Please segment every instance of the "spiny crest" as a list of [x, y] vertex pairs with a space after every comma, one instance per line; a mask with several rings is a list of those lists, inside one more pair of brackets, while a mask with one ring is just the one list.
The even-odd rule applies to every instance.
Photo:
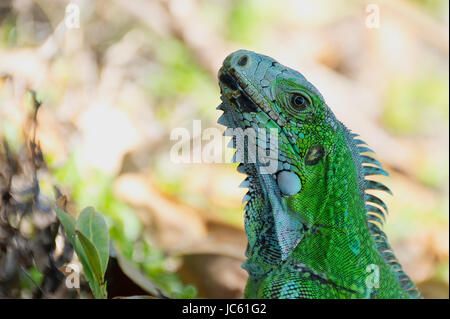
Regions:
[[[381, 227], [384, 223], [388, 209], [385, 203], [381, 199], [374, 195], [367, 193], [366, 190], [380, 190], [385, 191], [392, 195], [390, 189], [383, 184], [379, 182], [365, 178], [368, 176], [379, 175], [390, 176], [383, 168], [380, 162], [370, 156], [361, 154], [362, 153], [374, 153], [374, 151], [367, 147], [367, 143], [360, 139], [357, 139], [358, 134], [351, 134], [354, 142], [357, 148], [362, 166], [362, 171], [365, 179], [364, 180], [364, 193], [366, 205], [366, 216], [369, 223], [379, 223]], [[373, 205], [373, 203], [381, 207], [381, 208]]]
[[[249, 202], [253, 193], [251, 186], [252, 176], [247, 176], [243, 182], [238, 186], [241, 188], [249, 188], [249, 190], [244, 196], [242, 200], [242, 204], [246, 204]], [[235, 150], [231, 161], [237, 164], [236, 136], [232, 134], [230, 135], [226, 129], [223, 134], [225, 136], [232, 136], [227, 146], [229, 148]], [[217, 123], [227, 127], [236, 127], [231, 119], [231, 115], [225, 111], [218, 119]], [[237, 168], [237, 172], [248, 175], [248, 172], [246, 171], [244, 163], [240, 163]], [[215, 109], [223, 111], [223, 104], [221, 104]], [[247, 205], [246, 205], [245, 210], [247, 210]]]
[[[394, 273], [399, 283], [408, 294], [413, 297], [421, 297], [420, 293], [411, 280], [403, 271], [401, 266], [394, 254], [392, 248], [388, 242], [386, 234], [381, 229], [386, 219], [388, 213], [388, 209], [386, 205], [381, 199], [376, 196], [365, 192], [368, 190], [380, 190], [385, 191], [392, 195], [390, 189], [383, 184], [373, 180], [364, 179], [364, 191], [366, 218], [369, 230], [375, 241], [376, 247], [378, 251]], [[380, 162], [370, 156], [361, 154], [362, 153], [375, 153], [369, 147], [360, 145], [368, 145], [362, 140], [356, 138], [358, 134], [351, 134], [358, 151], [364, 177], [375, 175], [379, 175], [390, 176], [383, 168]]]
[[[244, 163], [239, 163], [238, 168], [237, 166], [237, 171], [243, 174], [246, 174], [247, 176], [241, 183], [239, 186], [241, 188], [248, 188], [249, 190], [244, 196], [242, 200], [242, 204], [247, 204], [251, 199], [252, 193], [253, 195], [252, 184], [252, 176], [248, 175], [248, 173], [245, 169], [245, 167]], [[232, 136], [227, 146], [227, 147], [235, 150], [236, 148], [236, 136]], [[237, 162], [236, 155], [237, 157], [237, 152], [235, 151], [233, 155], [232, 162], [236, 163]], [[247, 205], [246, 207], [245, 211], [246, 209], [247, 211]]]

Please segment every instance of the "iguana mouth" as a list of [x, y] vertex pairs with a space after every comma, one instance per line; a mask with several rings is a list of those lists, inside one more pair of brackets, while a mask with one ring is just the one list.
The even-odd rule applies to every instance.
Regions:
[[[262, 97], [261, 93], [257, 92], [249, 87], [252, 85], [238, 75], [234, 68], [228, 68], [222, 65], [218, 75], [222, 102], [217, 109], [224, 111], [223, 115], [218, 119], [218, 123], [232, 129], [240, 128], [244, 130], [249, 129], [253, 129], [255, 135], [259, 134], [260, 129], [267, 131], [267, 128], [255, 119], [264, 117], [266, 122], [271, 122], [270, 128], [277, 128], [277, 133], [284, 134], [283, 127], [277, 122], [275, 113], [271, 111], [267, 112], [267, 107], [262, 106], [255, 99], [259, 101]], [[279, 172], [291, 169], [291, 164], [279, 151], [280, 136], [271, 136], [270, 141], [264, 136], [258, 142], [258, 159], [254, 153], [253, 161], [237, 161], [242, 163], [239, 171], [254, 176], [253, 182], [255, 183], [259, 174], [270, 174], [276, 179]], [[261, 161], [261, 155], [266, 159], [276, 161], [273, 170], [263, 172], [267, 163]], [[245, 153], [244, 158], [250, 158], [249, 142], [240, 150]], [[233, 136], [234, 140], [231, 145], [236, 149], [236, 140]], [[280, 137], [286, 140], [285, 142], [290, 143], [289, 139], [285, 136]], [[264, 184], [260, 178], [259, 180], [260, 184]], [[261, 147], [261, 141], [263, 141], [263, 147]], [[228, 135], [226, 130], [224, 135]], [[260, 154], [262, 150], [265, 154]], [[269, 152], [270, 156], [266, 153]]]
[[[237, 79], [233, 76], [223, 67], [219, 71], [219, 75], [218, 75], [221, 92], [222, 103], [217, 108], [224, 112], [218, 121], [218, 123], [232, 129], [236, 128], [240, 128], [244, 129], [248, 128], [243, 120], [245, 113], [258, 112], [264, 112], [260, 108], [245, 91]], [[241, 185], [243, 187], [249, 187], [249, 191], [244, 197], [242, 201], [244, 203], [250, 200], [252, 195], [258, 190], [262, 191], [263, 185], [259, 177], [258, 170], [258, 163], [251, 163], [243, 161], [238, 167], [238, 171], [249, 176]], [[223, 135], [228, 135], [226, 131]], [[236, 161], [234, 157], [232, 161]], [[236, 145], [233, 144], [234, 149]]]
[[[227, 127], [228, 128], [239, 128], [246, 129], [245, 123], [241, 120], [244, 116], [244, 112], [256, 112], [260, 111], [258, 105], [253, 101], [239, 84], [237, 80], [232, 76], [222, 67], [219, 71], [219, 77], [222, 103], [216, 108], [224, 111], [223, 115], [219, 118], [218, 123]], [[253, 169], [244, 169], [244, 164], [248, 167], [249, 163], [241, 163], [239, 170], [243, 173], [256, 177], [257, 173], [253, 164]], [[225, 90], [223, 86], [227, 87]]]
[[[246, 210], [262, 199], [267, 210], [260, 213], [263, 215], [251, 217], [247, 216], [246, 218], [258, 218], [264, 220], [272, 219], [274, 226], [271, 236], [278, 242], [279, 250], [277, 253], [272, 252], [268, 254], [273, 256], [278, 255], [279, 260], [285, 260], [298, 244], [303, 236], [305, 228], [301, 220], [294, 215], [286, 205], [281, 193], [279, 181], [277, 177], [286, 170], [289, 172], [289, 164], [285, 158], [281, 158], [277, 147], [276, 153], [277, 159], [277, 167], [276, 171], [270, 174], [261, 173], [260, 169], [262, 166], [260, 162], [243, 162], [238, 167], [238, 171], [248, 175], [247, 179], [240, 185], [243, 187], [248, 187], [249, 191], [244, 197], [242, 203], [248, 202]], [[256, 112], [269, 118], [274, 121], [274, 114], [269, 115], [267, 111], [263, 110], [258, 103], [253, 100], [242, 86], [243, 81], [238, 81], [239, 78], [232, 76], [223, 66], [219, 72], [219, 77], [221, 92], [221, 98], [223, 103], [217, 108], [224, 111], [223, 115], [219, 118], [218, 123], [226, 126], [229, 128], [242, 128], [242, 129], [259, 127], [257, 122], [247, 120], [249, 113]], [[258, 233], [248, 237], [260, 240], [268, 235]], [[247, 252], [249, 256], [253, 254], [253, 249], [258, 246], [249, 242], [249, 246]], [[248, 153], [248, 145], [244, 147], [244, 152]], [[251, 267], [247, 262], [245, 267]], [[289, 173], [291, 177], [295, 173]], [[282, 130], [280, 125], [276, 124]], [[257, 96], [256, 92], [253, 96]]]
[[[234, 67], [227, 67], [226, 63], [227, 58], [218, 73], [219, 84], [221, 91], [221, 98], [223, 103], [216, 108], [225, 112], [220, 119], [219, 117], [218, 123], [231, 128], [241, 127], [243, 129], [250, 128], [264, 128], [264, 126], [259, 126], [260, 123], [256, 122], [251, 118], [253, 114], [258, 113], [257, 118], [261, 117], [265, 117], [265, 123], [270, 122], [270, 128], [278, 128], [278, 143], [283, 143], [290, 146], [293, 153], [300, 157], [293, 135], [288, 134], [285, 128], [287, 119], [277, 113], [270, 104], [276, 101], [269, 102], [266, 96], [256, 88], [248, 78], [247, 74], [238, 72]], [[275, 174], [284, 169], [291, 170], [293, 163], [289, 161], [289, 157], [284, 157], [278, 154], [277, 161], [281, 161], [281, 165], [277, 172], [272, 172]]]
[[[226, 86], [227, 88], [231, 90], [228, 94], [225, 94], [228, 99], [234, 104], [238, 106], [237, 110], [241, 110], [241, 112], [254, 112], [263, 111], [259, 107], [245, 91], [239, 81], [222, 67], [219, 72], [219, 80], [221, 84]], [[224, 92], [221, 93], [224, 94]]]
[[[254, 113], [264, 114], [268, 116], [244, 89], [241, 81], [239, 81], [237, 77], [232, 75], [223, 66], [219, 71], [219, 80], [221, 91], [221, 98], [223, 103], [218, 106], [218, 109], [224, 111], [224, 114], [219, 118], [218, 123], [232, 129], [240, 128], [243, 130], [250, 129], [254, 130], [255, 137], [259, 138], [257, 130], [260, 129], [264, 129], [264, 127], [260, 127], [247, 115]], [[245, 161], [241, 164], [253, 164], [255, 175], [258, 175], [258, 167], [261, 163], [256, 160], [256, 154], [254, 154], [255, 158], [252, 159], [256, 161]], [[248, 140], [243, 149], [244, 157], [250, 159], [248, 146], [249, 146], [250, 140]], [[236, 148], [236, 140], [234, 135], [233, 138], [233, 148]], [[263, 145], [267, 148], [263, 149], [267, 152], [271, 146]], [[278, 149], [276, 151], [278, 157]], [[228, 135], [226, 131], [225, 135]]]

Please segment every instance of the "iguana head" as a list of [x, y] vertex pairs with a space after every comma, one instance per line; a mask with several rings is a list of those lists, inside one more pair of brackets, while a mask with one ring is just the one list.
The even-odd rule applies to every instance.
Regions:
[[[282, 65], [270, 57], [243, 50], [239, 50], [229, 55], [225, 60], [219, 72], [219, 83], [222, 93], [223, 104], [222, 109], [231, 115], [234, 123], [227, 123], [228, 126], [236, 125], [243, 128], [251, 127], [266, 128], [275, 128], [279, 130], [279, 148], [281, 152], [281, 161], [291, 166], [290, 170], [297, 174], [301, 185], [300, 189], [307, 186], [309, 176], [313, 175], [317, 165], [333, 148], [335, 132], [338, 127], [338, 123], [328, 107], [319, 91], [298, 72]], [[285, 195], [295, 195], [295, 189], [290, 189], [289, 185], [280, 185], [282, 191], [286, 190]]]
[[[278, 178], [278, 186], [283, 196], [292, 196], [297, 194], [305, 188], [310, 187], [311, 177], [315, 175], [319, 164], [333, 149], [336, 136], [335, 131], [340, 127], [333, 114], [327, 106], [320, 92], [298, 72], [282, 65], [270, 57], [243, 50], [239, 50], [229, 55], [225, 60], [219, 72], [219, 83], [222, 93], [223, 103], [221, 107], [230, 121], [224, 124], [231, 127], [236, 126], [243, 128], [276, 128], [279, 132], [278, 141], [280, 168], [273, 176]], [[279, 174], [283, 172], [292, 172], [291, 177], [285, 173]], [[284, 183], [284, 175], [289, 183]]]
[[[244, 50], [239, 50], [229, 55], [225, 60], [219, 72], [219, 82], [223, 103], [218, 107], [225, 112], [219, 122], [229, 127], [276, 129], [278, 133], [278, 169], [272, 174], [258, 174], [259, 163], [244, 165], [243, 169], [250, 177], [250, 191], [246, 199], [263, 196], [269, 199], [276, 226], [276, 235], [280, 245], [282, 258], [287, 256], [300, 240], [306, 221], [298, 214], [293, 213], [302, 201], [302, 194], [311, 194], [316, 189], [325, 169], [328, 156], [332, 153], [337, 140], [336, 130], [343, 130], [341, 123], [337, 121], [317, 89], [298, 72], [282, 65], [270, 57]], [[322, 190], [322, 196], [308, 196], [307, 200], [311, 206], [319, 207], [326, 193]]]

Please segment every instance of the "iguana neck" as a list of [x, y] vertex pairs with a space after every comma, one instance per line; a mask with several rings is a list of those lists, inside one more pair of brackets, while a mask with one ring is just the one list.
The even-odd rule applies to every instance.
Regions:
[[303, 197], [317, 196], [322, 199], [315, 208], [307, 201], [293, 203], [305, 222], [308, 229], [304, 238], [290, 257], [290, 262], [305, 264], [312, 270], [320, 274], [326, 274], [326, 279], [341, 287], [348, 287], [361, 297], [369, 297], [373, 290], [366, 286], [367, 270], [368, 265], [376, 265], [380, 271], [382, 277], [393, 277], [389, 279], [395, 282], [395, 278], [391, 273], [389, 267], [377, 251], [375, 242], [369, 231], [366, 218], [364, 192], [361, 187], [363, 175], [361, 165], [354, 158], [349, 140], [344, 137], [350, 133], [341, 125], [341, 131], [336, 135], [340, 137], [336, 142], [336, 146], [324, 162], [323, 173], [313, 182], [314, 188], [304, 190]]
[[[324, 162], [323, 174], [316, 176], [312, 187], [303, 189], [302, 200], [287, 200], [287, 208], [296, 213], [304, 225], [302, 239], [286, 260], [282, 260], [273, 227], [273, 215], [267, 200], [254, 196], [247, 206], [246, 219], [247, 229], [252, 229], [248, 239], [254, 238], [254, 242], [249, 242], [248, 258], [244, 266], [249, 272], [256, 285], [267, 273], [280, 271], [280, 264], [303, 265], [326, 280], [340, 287], [351, 287], [351, 296], [369, 297], [373, 294], [380, 293], [367, 286], [366, 282], [368, 274], [367, 269], [375, 265], [379, 271], [380, 277], [392, 283], [397, 281], [389, 266], [377, 250], [375, 241], [369, 229], [366, 216], [364, 189], [362, 185], [364, 176], [361, 164], [353, 151], [352, 138], [346, 128], [341, 124], [340, 130], [334, 151], [329, 154]], [[257, 175], [251, 178], [254, 182], [253, 189], [258, 191]], [[320, 197], [321, 201], [308, 201], [303, 199]], [[397, 285], [395, 292], [402, 291], [401, 285]], [[389, 291], [382, 291], [383, 294], [389, 295]], [[261, 230], [258, 234], [255, 230]]]

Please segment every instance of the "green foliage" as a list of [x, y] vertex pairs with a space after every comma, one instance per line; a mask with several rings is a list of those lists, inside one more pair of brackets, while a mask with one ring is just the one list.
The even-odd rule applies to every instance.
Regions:
[[21, 287], [26, 289], [31, 290], [35, 289], [41, 285], [44, 277], [44, 275], [37, 269], [36, 265], [32, 265], [34, 266], [27, 270], [23, 269], [20, 273], [21, 285]]
[[[162, 290], [166, 292], [170, 298], [184, 293], [185, 287], [176, 274], [168, 270], [169, 259], [161, 250], [142, 234], [142, 224], [132, 209], [113, 194], [112, 189], [113, 178], [99, 171], [80, 167], [80, 162], [75, 151], [62, 167], [53, 169], [53, 174], [60, 183], [70, 187], [73, 200], [79, 207], [90, 206], [95, 206], [102, 214], [109, 227], [109, 233], [116, 247], [127, 260], [132, 261], [135, 267], [141, 271]], [[85, 218], [81, 213], [79, 218]]]
[[422, 158], [418, 159], [419, 166], [414, 170], [414, 173], [417, 178], [423, 185], [437, 189], [445, 187], [446, 183], [448, 184], [449, 169], [449, 165], [448, 158], [435, 157], [429, 156], [426, 152]]
[[2, 28], [0, 28], [0, 46], [2, 47], [6, 47], [10, 46], [13, 47], [18, 44], [17, 43], [18, 38], [16, 22], [14, 18], [12, 16], [8, 16], [2, 24]]
[[95, 298], [107, 298], [106, 285], [104, 278], [109, 257], [109, 234], [107, 226], [104, 220], [100, 214], [96, 213], [92, 207], [87, 207], [82, 212], [76, 221], [72, 216], [59, 208], [55, 209], [58, 217], [65, 230], [67, 235], [79, 258], [83, 266], [84, 273]]
[[[80, 240], [85, 235], [88, 242], [95, 243], [97, 248], [100, 265], [99, 273], [103, 275], [105, 274], [108, 263], [109, 253], [109, 234], [107, 226], [104, 220], [100, 214], [96, 213], [92, 207], [86, 207], [79, 216], [77, 220], [77, 225], [79, 230], [80, 236]], [[84, 237], [82, 242], [85, 242]]]
[[188, 286], [185, 286], [182, 292], [178, 293], [176, 293], [174, 297], [178, 299], [191, 299], [196, 298], [197, 294], [197, 290], [194, 286], [190, 285], [186, 285]]
[[[115, 241], [115, 246], [120, 249], [126, 259], [132, 262], [134, 266], [148, 277], [154, 285], [167, 294], [170, 298], [182, 298], [177, 296], [183, 295], [186, 288], [176, 274], [167, 270], [169, 262], [173, 262], [170, 257], [165, 256], [163, 252], [155, 246], [147, 236], [142, 236], [145, 237], [133, 243], [128, 241]], [[193, 298], [195, 295], [190, 298]]]
[[244, 1], [238, 1], [232, 6], [228, 16], [227, 27], [227, 32], [226, 36], [233, 41], [248, 45], [255, 44], [262, 35], [261, 29], [276, 18], [271, 13], [278, 8], [265, 0], [266, 4], [262, 5], [260, 0], [246, 0]]
[[[437, 73], [427, 72], [425, 76], [406, 78], [395, 78], [390, 81], [385, 105], [382, 116], [382, 120], [388, 130], [396, 134], [407, 136], [419, 135], [424, 136], [431, 134], [442, 134], [442, 127], [448, 127], [449, 110], [448, 107], [448, 75], [444, 75]], [[448, 177], [448, 157], [436, 157], [433, 153], [423, 152], [423, 156], [416, 159], [417, 165], [413, 170], [415, 177], [424, 185], [435, 188], [443, 187]]]
[[159, 103], [156, 106], [156, 114], [159, 120], [164, 121], [171, 117], [173, 113], [173, 109], [176, 105], [176, 100], [190, 100], [198, 106], [200, 110], [207, 112], [212, 112], [210, 105], [217, 102], [217, 89], [210, 77], [198, 64], [185, 45], [178, 40], [173, 38], [168, 38], [162, 40], [156, 50], [155, 54], [160, 66], [147, 75], [143, 80], [143, 85], [147, 90], [151, 98], [157, 98]]
[[54, 170], [54, 175], [59, 182], [71, 187], [71, 194], [73, 199], [79, 207], [92, 206], [96, 207], [103, 214], [110, 229], [110, 233], [113, 239], [136, 240], [141, 232], [141, 225], [139, 220], [130, 207], [126, 205], [115, 197], [111, 191], [113, 178], [100, 171], [79, 166], [81, 161], [78, 157], [77, 152], [73, 152], [68, 161], [62, 166]]
[[442, 20], [446, 20], [446, 11], [447, 13], [447, 20], [448, 18], [448, 7], [449, 3], [448, 0], [408, 0], [411, 2], [419, 6], [423, 9], [428, 12], [432, 15]]
[[390, 85], [382, 119], [387, 128], [398, 134], [421, 134], [432, 131], [438, 122], [444, 124], [443, 119], [447, 119], [448, 124], [448, 77], [445, 79], [437, 74], [430, 74], [426, 77], [414, 78], [411, 79], [401, 78], [392, 79]]
[[196, 62], [189, 53], [186, 47], [179, 41], [175, 39], [164, 39], [161, 43], [156, 52], [156, 56], [158, 60], [164, 67], [156, 74], [152, 73], [147, 82], [152, 93], [164, 96], [173, 95], [174, 92], [183, 94], [191, 92], [198, 84], [206, 74], [199, 69]]

